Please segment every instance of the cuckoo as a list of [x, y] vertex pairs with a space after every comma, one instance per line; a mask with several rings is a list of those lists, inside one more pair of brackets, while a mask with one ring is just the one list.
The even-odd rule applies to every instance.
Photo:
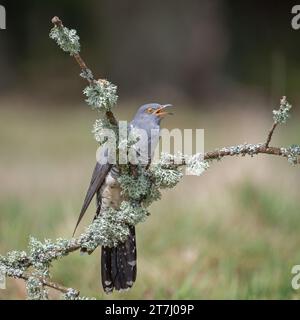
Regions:
[[[125, 290], [131, 288], [136, 279], [137, 267], [137, 256], [135, 227], [130, 225], [130, 233], [125, 242], [121, 243], [114, 247], [101, 246], [101, 277], [103, 289], [107, 293], [111, 293], [114, 289], [118, 291]], [[93, 198], [96, 194], [96, 217], [109, 208], [118, 209], [122, 201], [121, 188], [118, 182], [118, 168], [116, 164], [105, 163], [97, 161], [92, 176], [75, 229], [75, 231]], [[147, 161], [153, 159], [154, 150], [159, 140], [160, 124], [165, 115], [170, 114], [166, 108], [172, 106], [169, 104], [162, 105], [157, 103], [150, 103], [141, 106], [132, 120], [129, 125], [128, 131], [137, 129], [137, 131], [141, 129], [146, 135], [146, 139], [139, 141], [139, 148], [137, 152], [141, 150], [146, 150]]]

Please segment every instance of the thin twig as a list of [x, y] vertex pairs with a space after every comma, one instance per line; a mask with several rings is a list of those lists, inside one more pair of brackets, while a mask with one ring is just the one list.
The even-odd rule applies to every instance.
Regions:
[[[63, 286], [55, 282], [53, 282], [41, 277], [37, 277], [32, 275], [29, 273], [24, 272], [22, 275], [18, 276], [14, 276], [14, 278], [18, 278], [22, 279], [26, 281], [32, 276], [39, 279], [42, 283], [43, 285], [61, 292], [64, 293], [68, 293], [69, 289], [69, 288]], [[77, 296], [81, 293], [77, 290], [75, 290], [75, 295]]]
[[[87, 67], [87, 65], [78, 52], [73, 55], [76, 61], [83, 72], [87, 72], [91, 70]], [[106, 114], [107, 118], [112, 125], [117, 125], [117, 121], [114, 115], [111, 111], [106, 111]], [[63, 28], [63, 23], [61, 19], [59, 17], [55, 16], [56, 17], [53, 17], [51, 21], [56, 27]], [[97, 81], [92, 75], [91, 78], [87, 78], [87, 82], [88, 81], [90, 85], [97, 82]]]
[[[81, 57], [79, 53], [75, 53], [77, 54], [73, 54], [74, 57], [76, 61], [82, 70], [88, 70], [88, 68], [86, 64], [82, 58]], [[51, 21], [55, 26], [59, 28], [63, 28], [63, 24], [59, 17], [55, 16], [56, 17], [53, 17]], [[91, 83], [97, 80], [94, 79], [90, 80], [88, 79], [86, 79]]]
[[273, 125], [268, 134], [267, 140], [265, 144], [265, 146], [267, 149], [272, 138], [272, 136], [276, 127], [277, 127], [277, 123], [275, 122], [274, 121]]

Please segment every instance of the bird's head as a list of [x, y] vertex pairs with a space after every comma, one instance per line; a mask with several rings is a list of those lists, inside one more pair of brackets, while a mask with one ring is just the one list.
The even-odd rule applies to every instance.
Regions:
[[134, 118], [134, 121], [145, 121], [151, 123], [160, 124], [161, 120], [167, 115], [172, 113], [168, 112], [166, 108], [173, 106], [170, 104], [166, 104], [164, 105], [156, 103], [150, 103], [148, 104], [142, 105], [138, 110]]

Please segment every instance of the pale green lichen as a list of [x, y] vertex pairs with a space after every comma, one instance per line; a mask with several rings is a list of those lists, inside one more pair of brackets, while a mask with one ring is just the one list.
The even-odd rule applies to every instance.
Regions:
[[92, 132], [94, 135], [95, 140], [101, 145], [105, 144], [107, 141], [109, 136], [108, 134], [108, 130], [113, 130], [114, 133], [116, 129], [116, 127], [112, 125], [111, 125], [110, 121], [105, 117], [101, 119], [97, 119], [94, 123]]
[[[138, 132], [133, 128], [129, 131], [127, 127], [127, 135], [123, 137], [120, 137], [120, 142], [119, 140], [118, 148], [119, 150], [123, 150], [126, 152], [127, 152], [129, 148], [135, 145], [140, 139], [141, 138]], [[119, 129], [120, 131], [120, 128]]]
[[25, 251], [15, 251], [15, 250], [7, 253], [7, 255], [5, 256], [0, 255], [0, 265], [1, 273], [6, 276], [14, 277], [16, 278], [22, 276], [25, 270], [29, 267], [30, 263], [30, 260]]
[[175, 187], [180, 180], [183, 176], [182, 169], [178, 166], [182, 161], [184, 157], [182, 154], [174, 155], [167, 154], [162, 152], [159, 162], [155, 164], [150, 167], [149, 171], [153, 178], [157, 187], [162, 189]]
[[117, 88], [118, 87], [106, 80], [99, 80], [95, 82], [94, 82], [88, 86], [83, 90], [84, 95], [87, 97], [85, 100], [90, 107], [91, 105], [92, 109], [94, 109], [100, 111], [110, 111], [111, 109], [117, 102], [118, 97], [116, 93], [117, 92]]
[[157, 165], [151, 168], [151, 172], [155, 180], [155, 184], [160, 188], [164, 189], [167, 188], [171, 188], [175, 187], [183, 176], [183, 173], [177, 168], [167, 168], [161, 165]]
[[76, 290], [72, 288], [68, 288], [67, 292], [63, 294], [62, 298], [65, 300], [96, 300], [96, 298], [92, 297], [79, 296], [79, 292]]
[[134, 225], [144, 220], [150, 214], [141, 205], [129, 202], [123, 201], [119, 209], [109, 209], [97, 217], [90, 226], [87, 227], [86, 232], [79, 237], [80, 247], [91, 253], [96, 247], [101, 246], [114, 247], [126, 240], [129, 234], [129, 226]]
[[119, 243], [124, 242], [127, 238], [129, 234], [129, 227], [122, 223], [118, 217], [117, 211], [113, 209], [109, 209], [101, 214], [97, 219], [95, 219], [91, 225], [87, 227], [86, 232], [79, 237], [79, 242], [82, 248], [89, 252], [91, 252], [100, 245], [111, 247], [117, 246]]
[[86, 68], [87, 69], [83, 69], [80, 74], [81, 77], [89, 81], [90, 82], [91, 82], [95, 79], [94, 78], [92, 71], [90, 69]]
[[144, 222], [149, 214], [149, 213], [146, 208], [144, 208], [141, 204], [127, 201], [123, 201], [121, 204], [118, 214], [118, 218], [119, 220], [122, 224], [131, 225], [135, 225], [141, 222]]
[[29, 277], [26, 281], [27, 298], [30, 300], [48, 300], [48, 291], [43, 284], [43, 283], [39, 278], [35, 277]]
[[244, 143], [236, 146], [225, 147], [220, 149], [219, 152], [222, 153], [227, 153], [232, 156], [236, 155], [237, 156], [241, 155], [242, 156], [248, 155], [253, 156], [259, 152], [259, 150], [263, 145], [263, 143], [253, 144]]
[[137, 200], [141, 199], [146, 196], [149, 191], [151, 184], [151, 182], [147, 173], [145, 169], [140, 166], [138, 166], [136, 170], [138, 176], [134, 176], [129, 170], [127, 173], [123, 173], [118, 179], [122, 189], [122, 194], [127, 196], [131, 199], [133, 200]]
[[281, 153], [285, 156], [287, 157], [289, 163], [293, 165], [295, 165], [298, 163], [300, 155], [300, 146], [298, 145], [292, 145], [289, 147], [285, 148], [281, 148]]
[[70, 245], [71, 240], [59, 238], [54, 242], [50, 239], [46, 239], [42, 242], [33, 237], [30, 237], [29, 244], [29, 248], [30, 258], [33, 264], [36, 269], [46, 269], [49, 265], [52, 260], [57, 259], [65, 255], [64, 249]]
[[67, 27], [58, 26], [54, 26], [51, 30], [49, 35], [51, 39], [55, 40], [56, 42], [63, 51], [70, 53], [70, 55], [78, 54], [80, 52], [80, 48], [79, 37], [77, 34], [76, 30], [72, 29], [68, 29]]
[[198, 153], [199, 154], [196, 154], [187, 158], [187, 173], [190, 175], [194, 175], [199, 176], [203, 174], [210, 166], [208, 161], [203, 160], [203, 155]]
[[273, 110], [273, 118], [275, 123], [282, 124], [286, 123], [286, 122], [290, 116], [290, 110], [292, 107], [293, 106], [289, 103], [288, 102], [285, 96], [284, 95], [280, 101], [280, 106], [278, 110]]

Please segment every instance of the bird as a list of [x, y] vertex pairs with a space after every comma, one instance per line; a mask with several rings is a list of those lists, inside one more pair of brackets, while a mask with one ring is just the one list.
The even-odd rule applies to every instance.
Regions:
[[[129, 226], [129, 235], [125, 241], [114, 247], [101, 246], [101, 280], [103, 289], [105, 293], [112, 293], [113, 290], [120, 291], [131, 289], [136, 279], [137, 271], [137, 258], [136, 235], [134, 226]], [[109, 208], [118, 209], [122, 201], [121, 188], [118, 181], [119, 171], [116, 164], [105, 163], [97, 161], [92, 176], [75, 228], [74, 233], [91, 202], [96, 194], [96, 213], [94, 219], [96, 218]], [[129, 124], [128, 131], [140, 129], [147, 133], [147, 138], [142, 141], [138, 141], [139, 146], [136, 152], [142, 150], [147, 150], [148, 166], [153, 158], [155, 148], [159, 140], [159, 136], [161, 120], [167, 115], [172, 113], [167, 111], [167, 108], [173, 106], [170, 104], [148, 103], [139, 107], [133, 119]]]

